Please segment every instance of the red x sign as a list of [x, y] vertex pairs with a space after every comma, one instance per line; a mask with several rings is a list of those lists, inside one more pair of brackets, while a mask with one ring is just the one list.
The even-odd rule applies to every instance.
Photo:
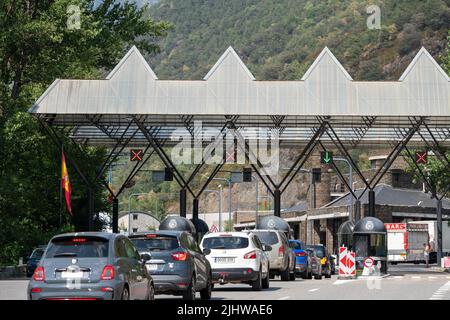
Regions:
[[234, 163], [235, 161], [235, 154], [234, 149], [233, 151], [229, 153], [227, 150], [226, 155], [226, 161], [224, 162], [229, 163]]
[[416, 152], [416, 164], [426, 164], [428, 163], [427, 159], [428, 155], [428, 152], [426, 151], [422, 152]]
[[143, 150], [141, 149], [131, 149], [130, 152], [130, 161], [142, 161], [143, 154]]

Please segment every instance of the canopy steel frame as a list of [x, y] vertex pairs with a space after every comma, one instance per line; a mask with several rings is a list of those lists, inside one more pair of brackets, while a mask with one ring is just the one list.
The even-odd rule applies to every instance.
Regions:
[[[261, 174], [260, 170], [265, 171], [257, 156], [255, 156], [248, 144], [248, 143], [239, 132], [234, 124], [232, 126], [232, 133], [238, 141], [238, 146], [245, 154], [246, 160], [250, 162], [253, 169], [274, 198], [274, 215], [279, 216], [281, 215], [281, 197], [283, 193], [298, 173], [308, 159], [315, 147], [318, 141], [323, 134], [326, 128], [327, 122], [323, 122], [310, 139], [286, 174], [279, 183], [275, 183], [273, 179], [264, 171], [265, 175]], [[264, 177], [267, 177], [268, 183]], [[256, 166], [254, 162], [258, 163]]]

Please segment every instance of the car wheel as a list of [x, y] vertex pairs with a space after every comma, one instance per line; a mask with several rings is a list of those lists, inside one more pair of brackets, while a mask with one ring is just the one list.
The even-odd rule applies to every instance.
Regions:
[[263, 279], [262, 284], [262, 288], [264, 289], [268, 289], [270, 285], [270, 278], [269, 273], [265, 276], [267, 277]]
[[130, 300], [130, 297], [128, 288], [125, 286], [122, 291], [121, 298], [121, 300]]
[[309, 278], [309, 274], [307, 270], [306, 270], [301, 274], [301, 278], [304, 279], [308, 279]]
[[213, 285], [211, 281], [212, 275], [210, 275], [208, 280], [207, 283], [206, 287], [200, 291], [200, 295], [202, 300], [210, 300], [211, 298], [212, 293], [212, 289]]
[[149, 290], [148, 297], [147, 295], [147, 300], [155, 300], [155, 293], [154, 286], [155, 285], [151, 284]]
[[280, 277], [281, 275], [281, 280], [284, 281], [289, 281], [290, 272], [289, 267], [289, 265], [288, 265], [285, 270], [282, 271]]
[[260, 291], [262, 288], [262, 271], [260, 266], [260, 269], [258, 273], [258, 276], [256, 280], [252, 282], [252, 289], [255, 291]]
[[187, 289], [183, 294], [183, 299], [186, 300], [195, 300], [196, 293], [195, 282], [195, 276], [193, 276], [189, 285]]
[[295, 266], [293, 270], [292, 269], [289, 275], [289, 280], [291, 281], [295, 281], [296, 278], [295, 273]]

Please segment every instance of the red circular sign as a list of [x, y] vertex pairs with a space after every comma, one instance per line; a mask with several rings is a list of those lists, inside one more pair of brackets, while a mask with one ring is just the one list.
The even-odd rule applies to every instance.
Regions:
[[365, 259], [364, 262], [364, 266], [368, 268], [372, 267], [374, 265], [374, 261], [373, 258], [369, 257]]

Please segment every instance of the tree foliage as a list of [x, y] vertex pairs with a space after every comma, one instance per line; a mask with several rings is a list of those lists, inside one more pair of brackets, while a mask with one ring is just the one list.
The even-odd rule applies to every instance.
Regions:
[[[424, 45], [434, 56], [442, 52], [447, 32], [450, 27], [450, 3], [445, 0], [244, 0], [162, 0], [150, 9], [153, 17], [173, 22], [176, 28], [161, 42], [162, 53], [154, 59], [155, 73], [162, 79], [202, 79], [227, 47], [232, 45], [258, 80], [299, 80], [306, 69], [317, 56], [319, 51], [328, 46], [356, 80], [397, 80], [420, 45]], [[376, 4], [381, 8], [381, 29], [368, 30], [366, 22], [369, 15], [366, 11], [369, 6]]]
[[[0, 236], [0, 264], [17, 262], [19, 256], [29, 253], [33, 246], [46, 243], [51, 235], [62, 230], [85, 230], [87, 212], [86, 187], [70, 164], [68, 168], [73, 191], [72, 195], [73, 219], [63, 212], [64, 224], [60, 228], [60, 162], [61, 152], [42, 130], [38, 123], [26, 111], [51, 83], [57, 78], [93, 79], [99, 77], [105, 69], [110, 69], [122, 57], [132, 44], [136, 44], [144, 53], [153, 54], [159, 49], [155, 42], [159, 37], [164, 36], [170, 25], [164, 22], [155, 22], [147, 16], [147, 7], [138, 7], [133, 3], [106, 0], [99, 3], [93, 0], [2, 0], [0, 4], [0, 91], [0, 222], [2, 229]], [[71, 154], [89, 179], [93, 181], [98, 167], [105, 159], [105, 148], [87, 148], [87, 156], [81, 156], [69, 142], [68, 137], [63, 137], [67, 153]], [[95, 211], [104, 211], [108, 210], [104, 188], [100, 185], [95, 185]], [[72, 27], [78, 13], [79, 11], [79, 27]], [[101, 229], [101, 221], [97, 220], [95, 225]]]

